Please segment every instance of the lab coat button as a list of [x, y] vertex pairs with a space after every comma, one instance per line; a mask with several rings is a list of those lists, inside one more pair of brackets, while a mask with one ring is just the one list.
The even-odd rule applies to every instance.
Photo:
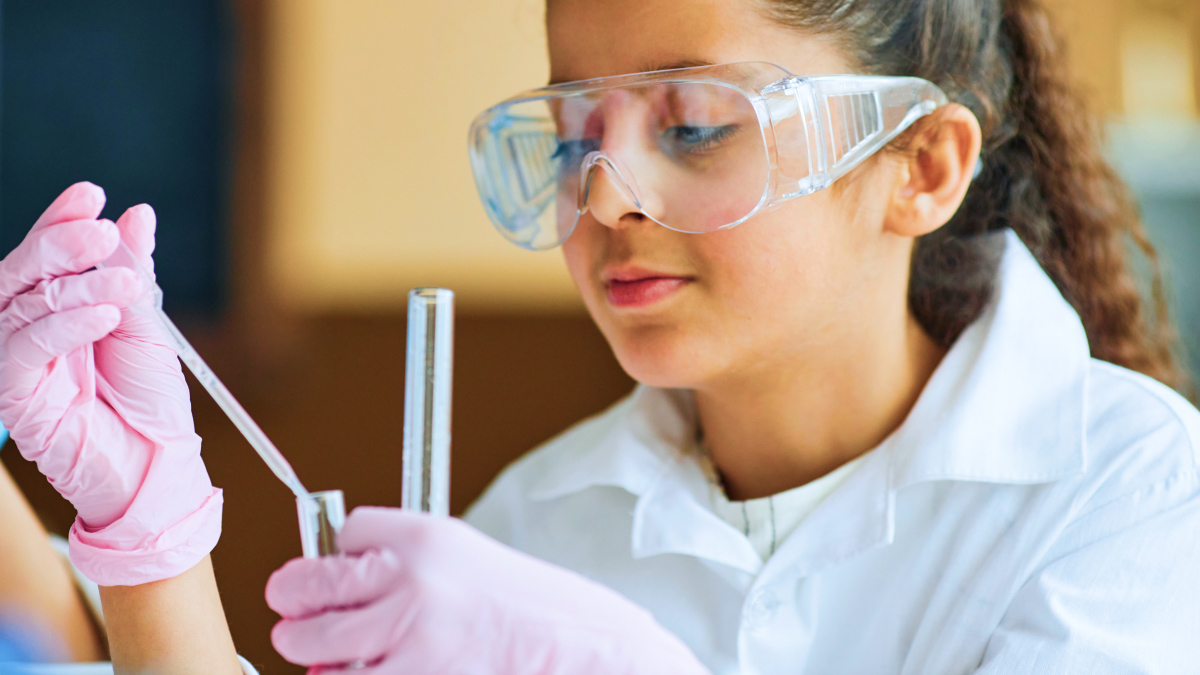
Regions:
[[747, 628], [753, 630], [765, 627], [773, 621], [781, 604], [776, 594], [770, 591], [757, 591], [747, 604], [744, 613], [744, 623]]

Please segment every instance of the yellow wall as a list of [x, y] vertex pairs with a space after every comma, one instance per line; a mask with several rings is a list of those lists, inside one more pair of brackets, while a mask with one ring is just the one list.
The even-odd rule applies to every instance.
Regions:
[[[545, 82], [547, 70], [540, 0], [273, 0], [270, 25], [268, 116], [267, 272], [272, 292], [287, 309], [305, 311], [402, 309], [409, 287], [437, 284], [455, 289], [463, 309], [577, 311], [580, 306], [557, 252], [530, 253], [509, 245], [491, 228], [475, 193], [466, 155], [466, 130], [473, 114], [513, 93]], [[1129, 52], [1128, 26], [1189, 24], [1191, 36], [1200, 36], [1200, 0], [1047, 0], [1067, 36], [1076, 74], [1102, 112], [1120, 117], [1131, 92], [1163, 92], [1163, 87], [1123, 74], [1123, 48]], [[1165, 96], [1147, 110], [1171, 109], [1179, 103]], [[1181, 29], [1173, 39], [1197, 42]]]
[[1200, 0], [1045, 0], [1067, 40], [1068, 54], [1077, 80], [1100, 111], [1113, 118], [1195, 117], [1200, 106]]
[[491, 228], [475, 192], [466, 154], [466, 130], [474, 114], [517, 91], [543, 84], [547, 79], [541, 0], [460, 0], [455, 2], [378, 0], [274, 0], [271, 21], [269, 114], [268, 261], [272, 290], [286, 307], [300, 311], [403, 308], [408, 289], [420, 285], [442, 285], [456, 290], [462, 308], [574, 308], [579, 304], [558, 253], [532, 253], [515, 248]]

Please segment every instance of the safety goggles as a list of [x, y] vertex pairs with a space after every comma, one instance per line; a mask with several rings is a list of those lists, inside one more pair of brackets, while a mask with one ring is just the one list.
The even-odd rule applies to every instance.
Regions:
[[798, 77], [770, 63], [746, 62], [598, 78], [545, 87], [515, 96], [481, 113], [470, 126], [469, 153], [477, 188], [489, 217], [506, 238], [525, 249], [546, 250], [565, 242], [602, 190], [612, 190], [632, 208], [669, 229], [700, 234], [734, 227], [761, 211], [829, 186], [921, 118], [948, 102], [944, 93], [930, 81], [914, 78], [854, 75]]

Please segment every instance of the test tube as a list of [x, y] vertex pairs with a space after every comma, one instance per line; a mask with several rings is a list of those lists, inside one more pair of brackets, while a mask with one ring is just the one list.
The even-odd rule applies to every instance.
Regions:
[[451, 403], [453, 360], [454, 292], [438, 288], [416, 288], [409, 292], [407, 336], [402, 508], [443, 516], [449, 515], [449, 475]]
[[341, 490], [329, 490], [309, 493], [297, 497], [297, 508], [301, 535], [302, 553], [305, 558], [314, 558], [338, 553], [338, 536], [345, 521], [344, 497]]

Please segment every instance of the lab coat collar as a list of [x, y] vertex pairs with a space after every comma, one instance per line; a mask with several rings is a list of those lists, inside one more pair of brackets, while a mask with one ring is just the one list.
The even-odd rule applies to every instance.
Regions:
[[569, 441], [575, 451], [566, 460], [549, 464], [535, 482], [529, 496], [535, 501], [555, 499], [594, 486], [614, 486], [640, 497], [683, 459], [681, 451], [694, 438], [696, 423], [695, 407], [690, 394], [684, 390], [660, 389], [639, 385], [631, 395], [597, 418], [595, 427], [583, 430], [588, 435], [580, 439], [570, 434], [555, 440], [551, 445]]
[[535, 479], [528, 498], [534, 501], [549, 501], [598, 485], [610, 485], [638, 495], [644, 494], [655, 481], [668, 471], [683, 445], [685, 430], [696, 428], [696, 417], [684, 391], [637, 386], [633, 393], [587, 425], [557, 438], [545, 449], [553, 450], [561, 444], [570, 444], [564, 459], [547, 465]]
[[695, 457], [680, 450], [694, 446], [697, 423], [694, 401], [689, 391], [638, 386], [631, 395], [599, 419], [592, 439], [583, 439], [586, 446], [569, 461], [551, 464], [535, 482], [529, 496], [533, 501], [546, 501], [569, 495], [594, 486], [617, 486], [639, 497], [633, 513], [632, 554], [636, 560], [665, 553], [691, 555], [711, 560], [754, 574], [762, 567], [762, 560], [744, 535], [709, 509], [708, 481]]
[[1048, 482], [1085, 471], [1085, 438], [1086, 392], [1090, 360], [1086, 334], [1079, 318], [1014, 232], [1003, 233], [1003, 252], [992, 299], [982, 315], [962, 333], [930, 378], [905, 422], [872, 453], [847, 481], [808, 516], [768, 561], [767, 574], [776, 569], [801, 578], [871, 549], [894, 541], [896, 497], [901, 488], [927, 481], [949, 480], [1020, 484]]
[[1014, 232], [1004, 232], [1005, 245], [993, 298], [981, 317], [964, 331], [936, 370], [903, 425], [885, 442], [893, 453], [892, 488], [897, 489], [923, 481], [956, 480], [1019, 484], [1045, 483], [1085, 470], [1085, 421], [1090, 352], [1082, 322]]
[[[877, 448], [848, 480], [810, 515], [770, 560], [772, 567], [787, 563], [793, 572], [810, 573], [893, 539], [895, 494], [901, 488], [924, 481], [955, 480], [1023, 484], [1047, 482], [1085, 470], [1084, 423], [1089, 352], [1084, 329], [1078, 317], [1015, 234], [1006, 231], [1001, 261], [993, 298], [981, 317], [965, 330], [937, 368], [905, 422]], [[745, 536], [709, 510], [705, 479], [694, 457], [680, 450], [691, 446], [696, 428], [695, 404], [689, 392], [641, 386], [600, 420], [572, 459], [547, 466], [529, 494], [535, 502], [561, 497], [595, 486], [619, 486], [639, 498], [634, 513], [632, 551], [635, 559], [663, 553], [692, 554], [756, 574], [764, 565]]]

